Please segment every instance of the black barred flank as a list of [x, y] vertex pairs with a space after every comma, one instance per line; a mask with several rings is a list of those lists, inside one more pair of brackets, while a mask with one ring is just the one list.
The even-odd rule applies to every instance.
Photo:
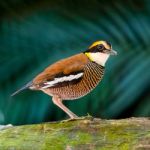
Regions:
[[51, 93], [51, 95], [58, 95], [63, 99], [76, 99], [83, 96], [87, 94], [97, 86], [97, 85], [101, 80], [103, 76], [104, 72], [104, 67], [93, 62], [89, 62], [85, 67], [84, 69], [84, 73], [82, 78], [69, 82], [62, 82], [60, 85], [60, 83], [57, 85], [53, 87], [50, 87], [43, 90], [48, 94]]

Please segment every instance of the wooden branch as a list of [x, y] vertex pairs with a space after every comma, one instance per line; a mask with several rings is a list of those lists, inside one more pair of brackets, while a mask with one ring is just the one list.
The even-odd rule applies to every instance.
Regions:
[[72, 121], [59, 122], [51, 123], [47, 123], [31, 125], [18, 126], [5, 129], [0, 131], [0, 149], [5, 150], [63, 150], [96, 150], [94, 149], [107, 150], [150, 150], [150, 118], [132, 118], [120, 120], [102, 120], [97, 118], [87, 117], [81, 119]]

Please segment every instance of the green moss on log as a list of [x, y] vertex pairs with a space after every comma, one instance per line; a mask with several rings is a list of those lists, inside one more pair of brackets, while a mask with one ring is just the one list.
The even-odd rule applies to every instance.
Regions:
[[89, 117], [81, 119], [72, 121], [61, 122], [49, 123], [38, 124], [32, 125], [27, 125], [14, 127], [0, 131], [0, 149], [7, 150], [38, 150], [77, 150], [95, 150], [93, 149], [100, 150], [130, 150], [134, 149], [141, 150], [146, 148], [150, 148], [150, 120], [145, 118], [135, 118], [119, 120], [103, 120], [95, 118], [87, 118]]

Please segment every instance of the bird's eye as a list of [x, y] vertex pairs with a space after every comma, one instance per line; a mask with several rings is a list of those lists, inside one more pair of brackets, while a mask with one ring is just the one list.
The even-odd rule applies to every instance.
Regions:
[[101, 44], [96, 47], [100, 50], [103, 50], [104, 48], [105, 47]]

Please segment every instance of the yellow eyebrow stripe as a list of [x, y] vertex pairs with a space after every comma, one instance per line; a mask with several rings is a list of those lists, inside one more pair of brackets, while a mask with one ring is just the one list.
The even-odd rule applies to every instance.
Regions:
[[103, 44], [103, 41], [97, 41], [93, 43], [89, 48], [91, 48], [97, 45], [102, 44]]
[[93, 43], [89, 48], [90, 49], [95, 46], [98, 45], [102, 44], [106, 47], [104, 48], [110, 49], [110, 46], [104, 41], [97, 41]]

